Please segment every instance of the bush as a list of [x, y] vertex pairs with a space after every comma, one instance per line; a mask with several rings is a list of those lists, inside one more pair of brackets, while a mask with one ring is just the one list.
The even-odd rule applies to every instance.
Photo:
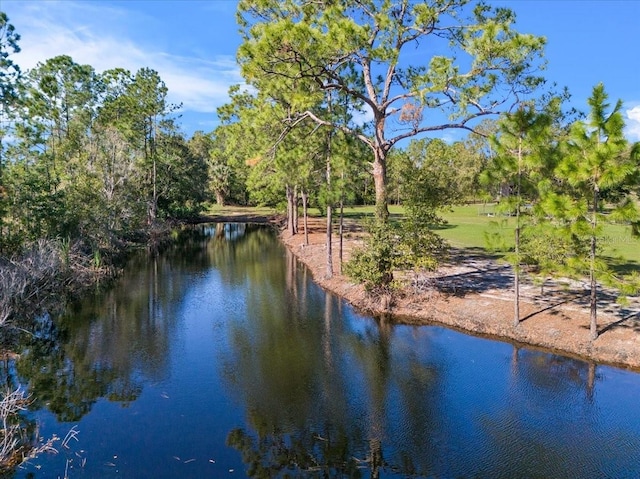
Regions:
[[367, 225], [369, 234], [363, 247], [357, 249], [352, 253], [351, 260], [344, 265], [344, 273], [363, 285], [368, 292], [385, 292], [390, 289], [393, 278], [393, 263], [394, 247], [397, 240], [393, 230], [389, 224], [375, 221]]

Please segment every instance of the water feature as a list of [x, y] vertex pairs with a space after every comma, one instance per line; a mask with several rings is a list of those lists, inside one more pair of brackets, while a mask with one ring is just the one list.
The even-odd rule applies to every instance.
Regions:
[[395, 326], [360, 315], [336, 297], [321, 290], [267, 227], [230, 224], [201, 226], [183, 234], [175, 246], [155, 255], [142, 254], [132, 260], [116, 285], [69, 308], [57, 322], [57, 327], [34, 337], [14, 367], [36, 399], [34, 416], [44, 437], [75, 432], [58, 455], [43, 455], [17, 471], [17, 477], [124, 477], [128, 478], [201, 477], [336, 477], [552, 478], [637, 477], [640, 470], [640, 374], [466, 335], [438, 326]]

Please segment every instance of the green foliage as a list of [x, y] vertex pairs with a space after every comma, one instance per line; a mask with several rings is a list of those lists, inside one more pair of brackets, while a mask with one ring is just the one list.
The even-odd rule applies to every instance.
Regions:
[[407, 150], [407, 154], [410, 159], [404, 170], [404, 197], [405, 215], [400, 225], [400, 240], [398, 246], [398, 259], [396, 263], [400, 268], [413, 269], [416, 273], [421, 270], [434, 270], [437, 266], [438, 260], [446, 251], [446, 242], [433, 230], [446, 225], [439, 213], [461, 199], [461, 191], [458, 187], [458, 178], [450, 172], [455, 169], [456, 148], [450, 146], [439, 140], [412, 142]]
[[521, 239], [522, 261], [523, 263], [536, 266], [540, 276], [552, 276], [565, 275], [569, 272], [567, 269], [572, 260], [576, 255], [576, 241], [573, 241], [571, 237], [567, 237], [557, 225], [548, 221], [543, 221], [538, 223], [529, 225], [523, 228]]
[[415, 167], [419, 166], [425, 175], [431, 176], [431, 188], [437, 187], [446, 198], [443, 203], [457, 203], [480, 196], [479, 177], [487, 161], [486, 157], [487, 153], [482, 149], [488, 141], [477, 134], [470, 134], [467, 140], [448, 144], [439, 139], [426, 139], [412, 140], [405, 149], [395, 149], [390, 152], [387, 171], [390, 203], [402, 204], [405, 199], [408, 179], [412, 177]]
[[499, 221], [490, 221], [487, 228], [483, 233], [484, 242], [483, 247], [492, 253], [503, 253], [511, 250], [514, 244], [507, 237], [507, 235], [512, 236], [513, 229], [509, 229], [508, 221], [504, 219]]
[[[398, 224], [382, 226], [386, 223], [377, 222], [370, 231], [371, 236], [364, 251], [359, 252], [354, 258], [358, 266], [357, 274], [351, 276], [364, 283], [369, 290], [379, 287], [384, 287], [392, 278], [392, 269], [412, 270], [416, 277], [420, 271], [436, 270], [439, 260], [446, 254], [447, 244], [434, 230], [444, 226], [445, 222], [438, 213], [461, 199], [455, 174], [451, 174], [456, 150], [439, 140], [413, 141], [404, 154], [396, 154], [393, 161], [395, 165], [402, 164], [402, 171], [397, 173], [397, 180], [401, 183], [405, 214]], [[378, 244], [386, 240], [389, 245]]]
[[416, 275], [421, 271], [434, 271], [437, 267], [441, 258], [446, 254], [447, 244], [439, 235], [434, 232], [428, 223], [418, 218], [409, 217], [401, 223], [400, 232], [400, 239], [397, 246], [395, 263], [399, 268], [413, 270]]
[[[464, 0], [428, 4], [421, 2], [403, 2], [401, 9], [393, 2], [376, 0], [369, 2], [322, 2], [263, 0], [241, 0], [238, 6], [238, 18], [244, 40], [237, 54], [244, 78], [260, 92], [287, 107], [291, 125], [303, 118], [310, 118], [318, 124], [342, 131], [361, 141], [371, 151], [375, 184], [376, 210], [380, 221], [388, 218], [386, 171], [388, 154], [396, 143], [419, 134], [453, 128], [470, 128], [473, 120], [494, 112], [512, 96], [531, 93], [542, 81], [537, 75], [544, 38], [520, 34], [513, 29], [515, 18], [510, 10], [503, 8], [493, 9], [483, 4], [475, 9]], [[336, 117], [330, 109], [316, 109], [331, 95], [343, 95], [350, 112], [365, 111], [371, 119], [364, 128], [354, 123], [352, 115]], [[429, 123], [433, 116], [423, 114], [428, 108], [443, 111], [452, 121]], [[415, 55], [416, 48], [425, 55], [420, 64], [405, 61], [406, 55]]]
[[197, 215], [202, 210], [202, 205], [206, 199], [206, 186], [208, 178], [207, 162], [205, 158], [192, 154], [188, 144], [180, 133], [174, 130], [165, 130], [158, 137], [159, 152], [156, 167], [156, 192], [158, 196], [158, 207], [161, 214], [174, 218], [189, 218]]
[[344, 266], [344, 274], [363, 284], [366, 290], [371, 293], [380, 293], [387, 292], [392, 288], [395, 247], [398, 241], [395, 229], [387, 222], [373, 221], [366, 226], [368, 233], [363, 246], [353, 251], [351, 258]]
[[14, 81], [20, 72], [19, 66], [9, 57], [11, 53], [20, 53], [20, 48], [18, 44], [21, 36], [15, 31], [15, 27], [9, 22], [9, 19], [5, 12], [0, 11], [0, 97], [3, 104], [7, 99], [7, 97], [14, 94], [13, 89], [15, 85]]
[[366, 289], [373, 292], [387, 289], [391, 283], [394, 269], [412, 269], [416, 275], [422, 270], [435, 270], [441, 257], [445, 254], [447, 247], [446, 243], [433, 229], [446, 223], [437, 215], [437, 210], [447, 206], [455, 196], [455, 190], [444, 177], [437, 177], [432, 174], [433, 162], [422, 162], [419, 166], [413, 165], [407, 172], [405, 188], [405, 216], [398, 224], [376, 221], [369, 226], [369, 236], [365, 241], [365, 247], [355, 252], [345, 268], [346, 274], [364, 284]]
[[10, 58], [10, 54], [21, 52], [18, 44], [20, 37], [4, 12], [0, 11], [0, 253], [6, 248], [8, 241], [5, 235], [5, 220], [9, 199], [4, 178], [5, 160], [5, 138], [11, 135], [12, 124], [11, 119], [17, 107], [17, 99], [21, 72], [19, 66]]
[[[70, 56], [62, 55], [39, 64], [24, 76], [19, 88], [13, 90], [11, 109], [12, 143], [2, 146], [0, 161], [0, 253], [9, 254], [18, 251], [23, 243], [43, 238], [71, 238], [105, 251], [120, 248], [128, 239], [140, 237], [145, 228], [158, 217], [183, 217], [198, 213], [204, 200], [204, 186], [207, 182], [206, 160], [191, 153], [182, 134], [177, 129], [171, 116], [174, 106], [166, 104], [167, 89], [157, 73], [145, 67], [134, 74], [118, 68], [98, 75], [90, 65], [78, 65]], [[3, 120], [7, 111], [3, 102]]]
[[[621, 113], [622, 102], [617, 102], [611, 111], [603, 85], [595, 86], [589, 101], [591, 111], [587, 122], [575, 122], [571, 127], [569, 136], [564, 144], [564, 156], [555, 171], [555, 175], [561, 187], [552, 191], [546, 196], [544, 206], [548, 212], [561, 220], [566, 231], [575, 238], [581, 238], [583, 243], [590, 243], [601, 235], [603, 222], [610, 220], [629, 222], [633, 223], [638, 220], [637, 200], [624, 193], [624, 186], [633, 182], [636, 172], [636, 163], [631, 154], [623, 132], [624, 124]], [[608, 196], [607, 213], [605, 216], [603, 197]]]
[[381, 222], [376, 220], [371, 221], [366, 224], [367, 235], [364, 240], [364, 245], [353, 251], [351, 258], [344, 266], [345, 274], [363, 285], [369, 293], [380, 294], [391, 291], [395, 287], [393, 281], [393, 271], [397, 269], [402, 270], [412, 270], [416, 275], [421, 271], [431, 271], [436, 269], [439, 261], [446, 253], [447, 243], [431, 229], [428, 224], [415, 218], [410, 217], [398, 223]]

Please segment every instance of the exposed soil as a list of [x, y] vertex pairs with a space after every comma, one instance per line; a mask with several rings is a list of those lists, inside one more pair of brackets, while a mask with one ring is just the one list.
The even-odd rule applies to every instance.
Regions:
[[[362, 287], [341, 274], [338, 253], [338, 236], [334, 235], [332, 244], [334, 272], [333, 278], [326, 278], [326, 236], [324, 220], [314, 219], [309, 221], [309, 245], [305, 244], [304, 227], [300, 224], [300, 233], [292, 236], [285, 231], [281, 233], [282, 241], [311, 271], [317, 283], [344, 298], [357, 308], [373, 314], [384, 314], [394, 322], [404, 324], [441, 324], [472, 333], [521, 343], [597, 362], [640, 370], [640, 298], [632, 298], [630, 304], [625, 307], [616, 304], [616, 296], [611, 292], [599, 291], [598, 325], [599, 337], [594, 341], [590, 341], [589, 322], [589, 297], [586, 283], [550, 281], [544, 285], [544, 290], [528, 281], [521, 285], [520, 324], [514, 329], [513, 277], [511, 268], [478, 251], [457, 250], [452, 252], [449, 262], [441, 266], [437, 272], [419, 277], [418, 287], [408, 286], [387, 306], [387, 298], [370, 298]], [[348, 260], [350, 251], [361, 242], [362, 233], [357, 224], [348, 222], [344, 242], [344, 259]], [[261, 223], [269, 222], [277, 224], [277, 220], [262, 217]], [[242, 221], [242, 216], [233, 216], [232, 221]], [[222, 221], [222, 217], [214, 217], [214, 221]]]

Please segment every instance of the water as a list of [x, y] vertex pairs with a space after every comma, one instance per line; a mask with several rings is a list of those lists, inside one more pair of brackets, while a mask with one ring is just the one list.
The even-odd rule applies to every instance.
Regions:
[[440, 327], [393, 326], [358, 314], [340, 300], [316, 287], [307, 271], [279, 244], [270, 229], [240, 225], [217, 225], [186, 232], [176, 246], [156, 256], [141, 255], [130, 263], [121, 279], [110, 291], [88, 297], [57, 320], [58, 328], [33, 338], [15, 368], [36, 399], [34, 416], [44, 437], [74, 432], [58, 455], [43, 455], [19, 470], [17, 477], [69, 478], [283, 477], [572, 478], [631, 478], [640, 476], [640, 376], [634, 373], [466, 335]]

